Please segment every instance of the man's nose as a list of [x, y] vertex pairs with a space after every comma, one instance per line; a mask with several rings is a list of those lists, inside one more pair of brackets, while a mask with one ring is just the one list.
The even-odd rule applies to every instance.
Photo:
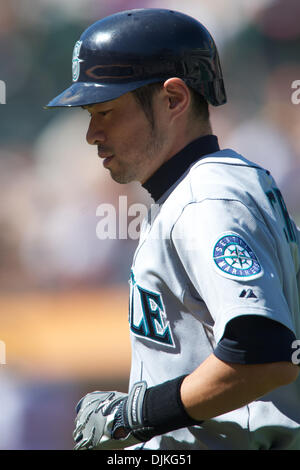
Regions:
[[93, 145], [97, 145], [100, 143], [104, 143], [106, 139], [105, 140], [105, 135], [103, 129], [99, 125], [98, 123], [98, 126], [92, 116], [87, 132], [86, 137], [88, 144]]

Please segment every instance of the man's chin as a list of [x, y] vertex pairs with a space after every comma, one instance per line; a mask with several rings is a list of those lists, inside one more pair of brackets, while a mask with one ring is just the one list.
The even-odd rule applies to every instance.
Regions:
[[108, 170], [110, 171], [110, 175], [112, 179], [116, 182], [120, 184], [127, 184], [137, 180], [133, 177], [128, 176], [130, 175], [122, 175], [114, 173], [112, 170]]

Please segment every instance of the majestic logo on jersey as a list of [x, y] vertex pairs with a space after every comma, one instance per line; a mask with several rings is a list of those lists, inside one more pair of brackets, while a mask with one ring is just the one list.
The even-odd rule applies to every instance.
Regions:
[[213, 259], [219, 271], [220, 269], [226, 277], [237, 279], [238, 278], [242, 280], [259, 277], [263, 274], [262, 268], [256, 256], [253, 251], [245, 241], [240, 236], [233, 234], [229, 234], [221, 237], [214, 246], [213, 253]]
[[242, 298], [257, 298], [257, 297], [253, 291], [252, 289], [245, 289], [240, 293], [239, 297]]
[[78, 79], [80, 74], [80, 63], [84, 61], [80, 59], [79, 60], [79, 56], [81, 45], [82, 45], [82, 41], [77, 41], [74, 47], [73, 53], [72, 64], [72, 78], [75, 83]]
[[169, 323], [167, 319], [162, 299], [160, 294], [145, 289], [139, 286], [136, 282], [132, 271], [131, 276], [131, 292], [129, 318], [130, 326], [131, 330], [134, 334], [168, 346], [175, 347]]

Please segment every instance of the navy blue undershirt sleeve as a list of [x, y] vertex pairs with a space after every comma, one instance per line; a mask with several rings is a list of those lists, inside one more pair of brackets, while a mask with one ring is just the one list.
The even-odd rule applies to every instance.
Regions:
[[293, 351], [292, 344], [295, 339], [295, 334], [288, 328], [275, 320], [257, 315], [244, 315], [232, 319], [226, 326], [224, 334], [214, 351], [214, 355], [221, 360], [228, 362], [244, 364], [254, 364], [286, 361], [291, 362]]

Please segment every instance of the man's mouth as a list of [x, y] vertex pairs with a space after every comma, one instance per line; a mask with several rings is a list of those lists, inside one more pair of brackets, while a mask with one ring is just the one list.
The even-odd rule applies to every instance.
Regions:
[[103, 162], [103, 166], [105, 167], [108, 166], [108, 165], [113, 158], [113, 156], [108, 156], [110, 157], [105, 157]]
[[114, 155], [109, 152], [101, 151], [101, 149], [98, 149], [98, 154], [99, 158], [103, 159], [103, 165], [105, 166], [110, 162]]

